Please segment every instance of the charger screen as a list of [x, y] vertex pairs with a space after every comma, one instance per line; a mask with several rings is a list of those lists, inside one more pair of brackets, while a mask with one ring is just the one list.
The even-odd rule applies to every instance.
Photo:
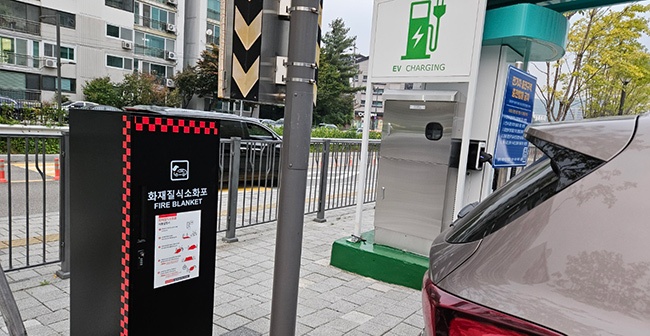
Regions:
[[419, 4], [416, 4], [412, 6], [412, 18], [427, 18], [429, 15], [429, 4], [427, 3], [423, 3]]

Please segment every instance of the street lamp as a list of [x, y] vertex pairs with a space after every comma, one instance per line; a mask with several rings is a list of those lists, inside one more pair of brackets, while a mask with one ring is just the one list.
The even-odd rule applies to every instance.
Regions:
[[56, 51], [57, 73], [57, 86], [56, 90], [57, 98], [57, 107], [60, 111], [62, 107], [62, 93], [61, 60], [61, 53], [60, 30], [60, 16], [58, 13], [54, 15], [44, 15], [40, 16], [40, 19], [54, 17], [56, 26]]
[[631, 79], [623, 77], [625, 78], [621, 79], [622, 83], [621, 96], [620, 100], [619, 107], [618, 115], [623, 115], [623, 109], [626, 97], [626, 87], [631, 81]]

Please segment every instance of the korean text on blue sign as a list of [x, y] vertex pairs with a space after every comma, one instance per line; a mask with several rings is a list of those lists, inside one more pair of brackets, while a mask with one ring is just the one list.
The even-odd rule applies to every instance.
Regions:
[[524, 137], [524, 130], [532, 121], [534, 97], [535, 98], [536, 78], [510, 65], [508, 70], [508, 74], [502, 111], [498, 131], [496, 145], [493, 158], [494, 168], [503, 168], [519, 166], [526, 166], [528, 155], [528, 142]]

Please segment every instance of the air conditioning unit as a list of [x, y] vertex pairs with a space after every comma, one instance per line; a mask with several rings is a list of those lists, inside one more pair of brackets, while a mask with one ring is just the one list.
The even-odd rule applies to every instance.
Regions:
[[176, 26], [173, 24], [167, 23], [165, 27], [167, 32], [175, 33], [176, 31]]
[[125, 49], [129, 50], [133, 49], [133, 42], [129, 41], [122, 41], [122, 48]]
[[173, 88], [175, 87], [175, 83], [173, 79], [171, 79], [167, 78], [165, 81], [165, 86], [169, 88]]
[[168, 51], [166, 53], [166, 59], [169, 60], [176, 60], [177, 58], [177, 56], [174, 52]]
[[166, 3], [171, 6], [177, 6], [178, 4], [178, 0], [167, 0]]
[[44, 66], [47, 68], [57, 68], [57, 61], [54, 59], [50, 59], [48, 58], [44, 60]]

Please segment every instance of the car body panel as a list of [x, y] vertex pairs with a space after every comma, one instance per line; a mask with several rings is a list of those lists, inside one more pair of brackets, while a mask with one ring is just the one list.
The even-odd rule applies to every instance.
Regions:
[[635, 128], [636, 120], [634, 116], [629, 116], [624, 118], [618, 118], [614, 120], [598, 119], [586, 121], [570, 122], [558, 124], [536, 125], [527, 129], [526, 133], [542, 140], [557, 144], [561, 144], [566, 147], [576, 151], [604, 161], [608, 161], [622, 150], [625, 145], [629, 142]]
[[[477, 251], [450, 274], [436, 283], [440, 288], [465, 299], [539, 324], [569, 335], [644, 335], [650, 330], [650, 254], [648, 248], [650, 237], [650, 223], [643, 212], [647, 203], [647, 192], [650, 188], [650, 175], [645, 171], [650, 164], [650, 116], [639, 117], [636, 134], [625, 150], [590, 174], [584, 177], [499, 230], [483, 238]], [[445, 261], [431, 260], [432, 267]], [[621, 130], [620, 123], [613, 122], [612, 127]], [[606, 138], [599, 141], [606, 144], [610, 140]]]

